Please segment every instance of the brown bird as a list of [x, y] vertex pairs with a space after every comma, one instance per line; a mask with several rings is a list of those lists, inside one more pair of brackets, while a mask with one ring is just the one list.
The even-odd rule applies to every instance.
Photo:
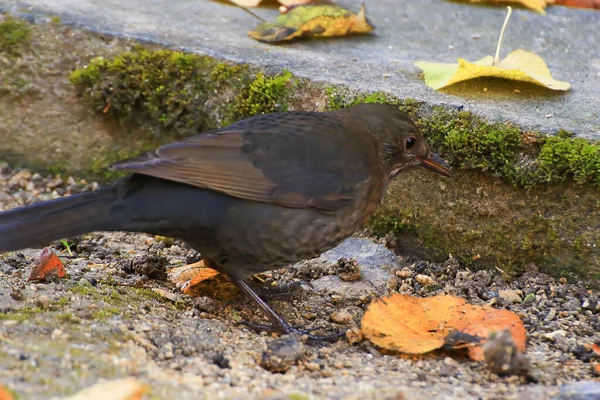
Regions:
[[148, 154], [116, 164], [113, 169], [133, 173], [110, 186], [95, 191], [35, 204], [0, 213], [0, 252], [42, 246], [50, 241], [95, 231], [132, 231], [179, 238], [198, 251], [211, 267], [229, 276], [234, 284], [260, 307], [273, 324], [272, 329], [285, 333], [296, 331], [248, 286], [245, 279], [254, 274], [288, 265], [303, 259], [314, 257], [335, 246], [355, 231], [379, 206], [390, 180], [409, 167], [422, 166], [445, 176], [450, 176], [449, 166], [437, 155], [429, 151], [425, 139], [412, 121], [395, 107], [381, 104], [366, 104], [328, 112], [285, 112], [255, 116], [220, 129], [192, 136], [184, 140], [165, 145]]

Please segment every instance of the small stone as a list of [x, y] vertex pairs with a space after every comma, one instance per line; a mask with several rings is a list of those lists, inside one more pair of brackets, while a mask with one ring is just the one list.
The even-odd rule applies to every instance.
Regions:
[[336, 274], [344, 281], [355, 281], [361, 278], [360, 268], [356, 260], [352, 258], [347, 259], [343, 257], [338, 260], [337, 265], [337, 269]]
[[435, 284], [436, 282], [434, 279], [427, 275], [422, 274], [418, 274], [415, 278], [415, 281], [421, 285], [424, 286], [430, 286]]
[[11, 298], [15, 300], [20, 301], [24, 299], [24, 295], [23, 294], [20, 290], [16, 288], [12, 288], [11, 292], [10, 293]]
[[320, 365], [316, 362], [309, 362], [305, 364], [304, 363], [305, 368], [310, 371], [316, 371], [320, 370]]
[[406, 267], [405, 267], [401, 270], [396, 272], [396, 276], [397, 276], [402, 279], [405, 279], [411, 277], [413, 272], [410, 268]]
[[346, 331], [346, 337], [349, 342], [349, 343], [354, 344], [361, 342], [363, 340], [363, 336], [362, 332], [359, 328], [355, 327], [351, 328]]
[[508, 290], [502, 290], [498, 292], [499, 297], [503, 300], [510, 303], [520, 303], [522, 302], [522, 298], [523, 292], [520, 290], [510, 289], [506, 289]]
[[445, 357], [443, 363], [448, 366], [457, 366], [459, 365], [457, 361], [454, 358], [450, 357]]
[[213, 298], [207, 297], [199, 297], [195, 299], [193, 304], [195, 308], [202, 312], [206, 312], [210, 314], [217, 314], [219, 310], [220, 306], [219, 302]]
[[286, 372], [302, 358], [305, 354], [305, 349], [303, 344], [296, 335], [292, 335], [273, 340], [267, 343], [267, 349], [263, 352], [260, 364], [265, 370], [272, 372]]
[[342, 309], [330, 315], [330, 320], [335, 323], [342, 324], [346, 324], [350, 323], [353, 319], [353, 317], [351, 313], [344, 309]]
[[544, 319], [545, 322], [552, 321], [556, 316], [557, 311], [556, 310], [555, 308], [551, 308], [548, 313]]
[[564, 330], [560, 329], [543, 335], [543, 338], [550, 341], [555, 342], [560, 338], [562, 338], [566, 337], [567, 332]]
[[24, 169], [20, 171], [19, 171], [8, 180], [8, 186], [11, 187], [26, 187], [27, 181], [31, 180], [32, 174], [31, 170]]

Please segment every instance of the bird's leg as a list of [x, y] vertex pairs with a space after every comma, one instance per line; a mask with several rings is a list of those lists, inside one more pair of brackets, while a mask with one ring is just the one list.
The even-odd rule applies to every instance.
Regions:
[[284, 299], [289, 299], [292, 295], [303, 287], [303, 285], [307, 285], [311, 288], [313, 288], [312, 284], [307, 281], [301, 281], [297, 282], [292, 282], [288, 284], [283, 285], [273, 286], [265, 285], [269, 288], [261, 287], [255, 287], [253, 290], [263, 299], [269, 300]]
[[289, 334], [293, 332], [299, 333], [302, 335], [307, 335], [309, 341], [317, 342], [328, 341], [335, 341], [344, 336], [344, 333], [339, 333], [334, 335], [318, 336], [310, 334], [294, 328], [282, 318], [262, 299], [258, 295], [243, 279], [232, 279], [232, 283], [242, 291], [246, 295], [254, 301], [265, 314], [271, 322], [272, 326], [259, 325], [247, 323], [243, 323], [247, 326], [253, 329], [261, 331], [275, 331], [284, 334]]

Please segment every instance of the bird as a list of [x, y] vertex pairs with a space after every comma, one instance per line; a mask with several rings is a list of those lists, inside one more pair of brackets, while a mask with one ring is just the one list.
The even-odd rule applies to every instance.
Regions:
[[331, 111], [289, 111], [257, 115], [218, 129], [193, 135], [139, 156], [116, 163], [112, 169], [130, 174], [112, 184], [91, 191], [11, 209], [0, 213], [0, 253], [43, 246], [52, 241], [98, 231], [120, 231], [146, 233], [180, 239], [198, 252], [208, 266], [227, 275], [235, 286], [258, 306], [271, 322], [270, 330], [285, 334], [302, 331], [293, 327], [274, 311], [245, 281], [258, 273], [287, 266], [304, 259], [315, 257], [337, 245], [356, 231], [380, 206], [389, 182], [410, 167], [422, 167], [444, 176], [451, 176], [450, 165], [438, 155], [430, 151], [425, 138], [413, 121], [396, 106], [383, 104], [361, 104]]

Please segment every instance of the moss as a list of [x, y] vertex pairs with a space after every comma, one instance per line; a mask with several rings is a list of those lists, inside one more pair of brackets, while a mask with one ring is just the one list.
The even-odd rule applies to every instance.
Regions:
[[374, 235], [381, 237], [390, 233], [397, 236], [409, 232], [414, 232], [415, 227], [410, 223], [408, 218], [401, 218], [397, 215], [390, 214], [383, 211], [379, 211], [368, 221], [367, 226], [371, 230]]
[[194, 129], [213, 128], [215, 124], [204, 110], [204, 105], [211, 93], [211, 88], [206, 79], [211, 73], [211, 59], [199, 56], [166, 50], [151, 51], [137, 46], [133, 51], [121, 54], [112, 59], [94, 58], [87, 67], [74, 70], [70, 76], [70, 81], [79, 88], [82, 94], [91, 101], [95, 110], [118, 119], [123, 125], [140, 123], [149, 119], [158, 129], [155, 133], [157, 137], [164, 128], [188, 133]]
[[22, 323], [29, 320], [38, 314], [47, 312], [41, 308], [37, 307], [25, 307], [17, 311], [11, 311], [0, 313], [0, 320], [8, 320], [17, 321], [18, 323]]
[[21, 49], [29, 45], [29, 41], [31, 34], [31, 30], [28, 23], [12, 17], [9, 15], [4, 15], [4, 19], [0, 21], [0, 50], [10, 55], [17, 55]]
[[76, 324], [81, 322], [81, 319], [73, 314], [69, 312], [65, 312], [57, 315], [54, 318], [62, 323], [65, 323]]
[[403, 111], [411, 116], [427, 136], [431, 147], [450, 162], [456, 168], [479, 170], [502, 178], [517, 187], [529, 189], [550, 183], [573, 181], [577, 184], [600, 188], [600, 142], [593, 142], [580, 138], [574, 138], [569, 132], [561, 131], [555, 136], [549, 136], [536, 132], [524, 132], [512, 124], [491, 123], [468, 112], [441, 106], [428, 109], [424, 104], [412, 99], [400, 99], [382, 92], [353, 95], [336, 88], [328, 88], [329, 108], [334, 109], [365, 103], [383, 103], [396, 105]]
[[[247, 66], [235, 65], [219, 61], [209, 57], [167, 50], [150, 50], [139, 46], [132, 51], [121, 54], [111, 59], [95, 58], [85, 67], [72, 71], [70, 80], [91, 103], [96, 111], [116, 118], [125, 126], [143, 125], [153, 127], [154, 136], [158, 138], [166, 131], [175, 136], [188, 136], [192, 132], [201, 132], [248, 116], [287, 109], [287, 101], [292, 75], [289, 71], [271, 77], [260, 73], [253, 75]], [[220, 99], [220, 105], [210, 102], [216, 93], [227, 96]]]
[[286, 99], [290, 89], [289, 86], [292, 76], [291, 72], [284, 70], [282, 74], [268, 77], [261, 73], [258, 73], [253, 81], [244, 87], [237, 96], [234, 103], [235, 105], [232, 111], [231, 122], [250, 116], [278, 111], [287, 111], [288, 107]]

